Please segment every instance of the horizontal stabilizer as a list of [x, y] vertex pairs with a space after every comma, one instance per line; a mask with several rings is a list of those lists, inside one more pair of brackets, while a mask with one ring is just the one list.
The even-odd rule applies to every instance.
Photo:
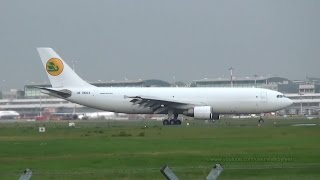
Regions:
[[41, 91], [42, 93], [50, 95], [56, 97], [61, 98], [65, 98], [63, 99], [70, 97], [71, 97], [72, 93], [70, 90], [66, 89], [58, 90], [51, 89], [49, 88], [37, 87], [35, 88], [41, 89]]

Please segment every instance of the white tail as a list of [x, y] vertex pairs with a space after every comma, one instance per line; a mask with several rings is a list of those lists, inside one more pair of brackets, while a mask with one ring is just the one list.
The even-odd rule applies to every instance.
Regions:
[[76, 87], [89, 87], [93, 85], [91, 85], [79, 77], [63, 60], [52, 48], [37, 48], [38, 52], [43, 64], [46, 71], [51, 84], [54, 88]]

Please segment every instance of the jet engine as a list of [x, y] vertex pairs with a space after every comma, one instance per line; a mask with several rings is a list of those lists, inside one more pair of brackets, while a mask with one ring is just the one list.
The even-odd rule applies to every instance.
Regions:
[[220, 118], [219, 114], [214, 114], [211, 106], [197, 106], [184, 112], [183, 114], [187, 116], [194, 117], [196, 119], [214, 120], [218, 120]]

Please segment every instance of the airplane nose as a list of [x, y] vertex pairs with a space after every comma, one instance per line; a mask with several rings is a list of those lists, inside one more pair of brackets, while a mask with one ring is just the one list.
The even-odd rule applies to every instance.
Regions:
[[291, 106], [293, 104], [293, 100], [289, 99], [288, 97], [287, 99], [288, 101], [286, 102], [288, 102], [287, 106]]

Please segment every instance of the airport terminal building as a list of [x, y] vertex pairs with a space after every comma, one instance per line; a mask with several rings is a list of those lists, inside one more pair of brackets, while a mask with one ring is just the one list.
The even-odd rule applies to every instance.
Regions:
[[208, 79], [196, 80], [191, 83], [192, 88], [193, 87], [245, 87], [249, 87], [264, 88], [273, 90], [278, 91], [284, 93], [294, 93], [298, 92], [299, 86], [298, 84], [294, 83], [288, 79], [280, 77], [267, 77], [269, 78], [261, 77], [255, 77], [257, 78], [250, 77], [240, 78], [234, 77], [232, 78], [232, 82], [231, 84], [231, 79], [220, 78], [214, 79]]
[[[192, 81], [189, 88], [206, 87], [251, 87], [264, 88], [274, 90], [281, 92], [294, 101], [294, 104], [290, 107], [276, 113], [280, 115], [319, 115], [320, 109], [320, 80], [316, 78], [305, 80], [307, 81], [294, 81], [280, 77], [270, 77], [266, 78], [262, 77], [253, 77], [255, 78], [246, 77], [244, 78], [233, 78], [232, 85], [230, 79], [224, 79], [220, 78], [216, 79], [205, 79]], [[13, 110], [19, 112], [22, 116], [27, 117], [37, 116], [42, 113], [65, 113], [94, 112], [98, 110], [76, 104], [41, 93], [40, 90], [34, 87], [51, 87], [51, 85], [45, 84], [28, 84], [24, 86], [24, 91], [11, 90], [11, 91], [1, 93], [3, 98], [0, 101], [0, 110]], [[90, 84], [100, 87], [167, 87], [172, 86], [168, 83], [160, 80], [139, 80], [135, 81], [117, 81], [103, 82], [99, 81]]]

